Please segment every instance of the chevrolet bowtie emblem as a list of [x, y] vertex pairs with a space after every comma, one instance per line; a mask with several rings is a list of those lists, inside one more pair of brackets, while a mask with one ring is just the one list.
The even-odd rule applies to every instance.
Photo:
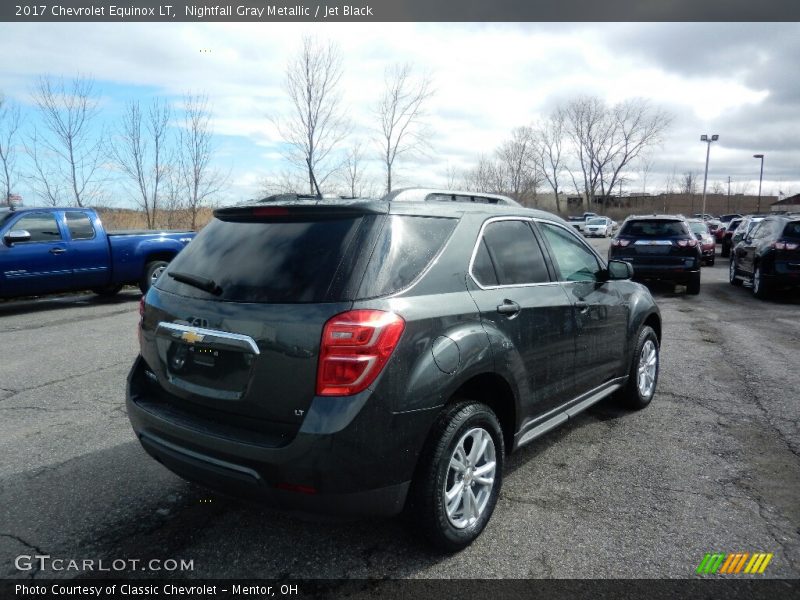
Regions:
[[190, 344], [193, 344], [198, 342], [202, 342], [205, 336], [191, 331], [189, 331], [182, 334], [180, 339]]

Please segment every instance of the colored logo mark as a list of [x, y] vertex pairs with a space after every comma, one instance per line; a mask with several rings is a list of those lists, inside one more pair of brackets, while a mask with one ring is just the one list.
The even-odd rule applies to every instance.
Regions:
[[706, 553], [703, 559], [696, 570], [696, 574], [761, 574], [763, 573], [773, 557], [773, 553]]

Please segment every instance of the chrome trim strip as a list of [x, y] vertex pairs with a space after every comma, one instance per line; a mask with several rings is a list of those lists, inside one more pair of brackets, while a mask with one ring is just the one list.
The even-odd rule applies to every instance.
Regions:
[[225, 331], [208, 329], [182, 325], [176, 323], [160, 322], [156, 329], [164, 329], [173, 333], [194, 333], [199, 335], [210, 336], [234, 342], [238, 345], [243, 346], [250, 350], [254, 355], [259, 355], [260, 351], [255, 341], [252, 337], [242, 334], [231, 333]]
[[589, 392], [587, 397], [583, 400], [575, 402], [586, 395], [586, 393], [565, 403], [547, 414], [555, 414], [521, 436], [514, 446], [518, 448], [530, 442], [577, 415], [606, 397], [621, 388], [625, 377], [620, 377], [609, 381]]

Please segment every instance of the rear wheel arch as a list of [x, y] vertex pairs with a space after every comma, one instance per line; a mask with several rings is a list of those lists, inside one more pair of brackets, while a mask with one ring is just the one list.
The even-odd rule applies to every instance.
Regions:
[[486, 404], [496, 415], [501, 427], [507, 452], [511, 451], [517, 427], [517, 399], [509, 382], [501, 375], [491, 372], [485, 372], [478, 375], [474, 375], [460, 385], [447, 401], [446, 406], [466, 400], [470, 400]]

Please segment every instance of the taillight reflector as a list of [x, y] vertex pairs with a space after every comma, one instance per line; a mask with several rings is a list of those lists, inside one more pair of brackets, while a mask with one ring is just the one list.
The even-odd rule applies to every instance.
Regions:
[[316, 393], [321, 396], [341, 396], [359, 393], [372, 384], [390, 358], [404, 330], [405, 322], [400, 316], [393, 313], [375, 310], [353, 310], [332, 317], [325, 325], [323, 330], [318, 367]]
[[796, 250], [800, 245], [799, 243], [794, 243], [783, 241], [777, 241], [772, 244], [773, 247], [778, 250]]

